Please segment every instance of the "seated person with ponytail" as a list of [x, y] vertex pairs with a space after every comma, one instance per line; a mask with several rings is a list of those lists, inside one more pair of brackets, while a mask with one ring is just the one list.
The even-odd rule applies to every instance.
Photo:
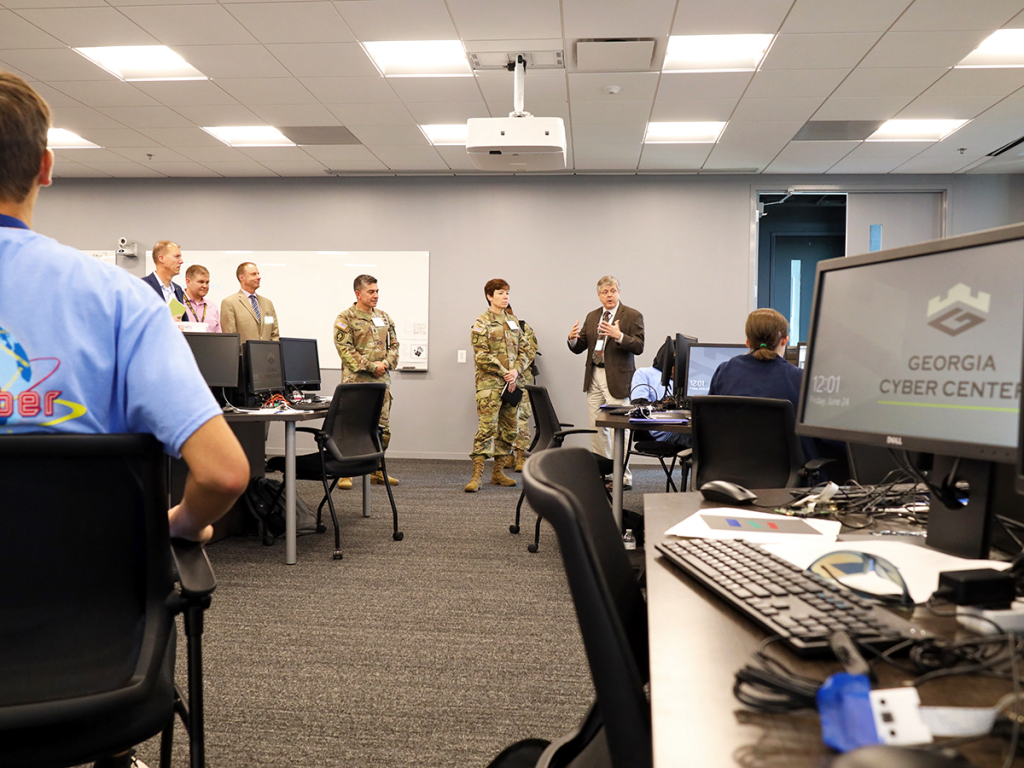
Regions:
[[785, 360], [784, 355], [789, 340], [788, 323], [785, 317], [774, 309], [762, 308], [751, 312], [746, 321], [746, 345], [752, 351], [748, 354], [739, 355], [720, 365], [712, 377], [709, 390], [710, 395], [742, 396], [763, 398], [786, 399], [791, 402], [796, 413], [800, 392], [803, 371]]

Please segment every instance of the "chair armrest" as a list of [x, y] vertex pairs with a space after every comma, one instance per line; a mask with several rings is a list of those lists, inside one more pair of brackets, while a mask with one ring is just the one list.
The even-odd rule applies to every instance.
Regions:
[[824, 466], [835, 461], [835, 459], [829, 458], [819, 458], [806, 462], [803, 468], [809, 472], [817, 472]]
[[692, 461], [692, 448], [688, 448], [678, 453], [678, 455], [680, 460], [686, 462]]
[[570, 423], [564, 423], [560, 422], [559, 425], [561, 427], [570, 427], [570, 428], [574, 426], [574, 424]]
[[593, 434], [598, 431], [595, 429], [589, 429], [580, 428], [576, 429], [570, 429], [560, 430], [554, 433], [554, 436], [559, 437], [563, 437], [574, 434]]
[[171, 538], [170, 543], [172, 556], [183, 596], [187, 598], [201, 598], [209, 596], [216, 587], [216, 580], [206, 553], [204, 544], [180, 538]]
[[316, 435], [322, 432], [324, 430], [314, 428], [304, 427], [296, 427], [296, 431], [300, 432], [304, 432]]

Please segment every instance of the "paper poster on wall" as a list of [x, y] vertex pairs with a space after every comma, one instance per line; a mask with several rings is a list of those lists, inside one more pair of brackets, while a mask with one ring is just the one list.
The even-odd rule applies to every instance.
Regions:
[[116, 252], [112, 250], [86, 250], [81, 252], [86, 255], [113, 266], [116, 266]]
[[399, 370], [428, 370], [429, 251], [200, 251], [183, 248], [184, 264], [176, 281], [184, 287], [187, 268], [193, 264], [201, 264], [210, 271], [210, 290], [208, 298], [217, 304], [240, 289], [235, 271], [242, 262], [253, 262], [259, 267], [261, 283], [258, 293], [272, 300], [277, 311], [280, 334], [284, 337], [317, 338], [320, 368], [340, 370], [341, 364], [333, 340], [334, 321], [339, 313], [354, 303], [353, 281], [359, 274], [369, 274], [377, 278], [380, 294], [378, 307], [394, 320], [399, 341]]

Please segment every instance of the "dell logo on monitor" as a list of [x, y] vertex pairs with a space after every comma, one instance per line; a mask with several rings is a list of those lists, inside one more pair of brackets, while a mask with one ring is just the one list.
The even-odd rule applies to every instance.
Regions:
[[902, 438], [898, 436], [886, 436], [886, 444], [891, 445], [902, 446]]

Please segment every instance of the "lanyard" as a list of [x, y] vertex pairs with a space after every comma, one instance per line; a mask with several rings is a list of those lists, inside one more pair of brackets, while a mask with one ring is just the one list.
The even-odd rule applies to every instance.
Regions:
[[193, 314], [197, 318], [197, 322], [205, 322], [205, 317], [209, 304], [204, 302], [203, 309], [203, 314], [201, 319], [199, 318], [198, 311], [192, 301], [190, 297], [186, 296], [186, 303]]

